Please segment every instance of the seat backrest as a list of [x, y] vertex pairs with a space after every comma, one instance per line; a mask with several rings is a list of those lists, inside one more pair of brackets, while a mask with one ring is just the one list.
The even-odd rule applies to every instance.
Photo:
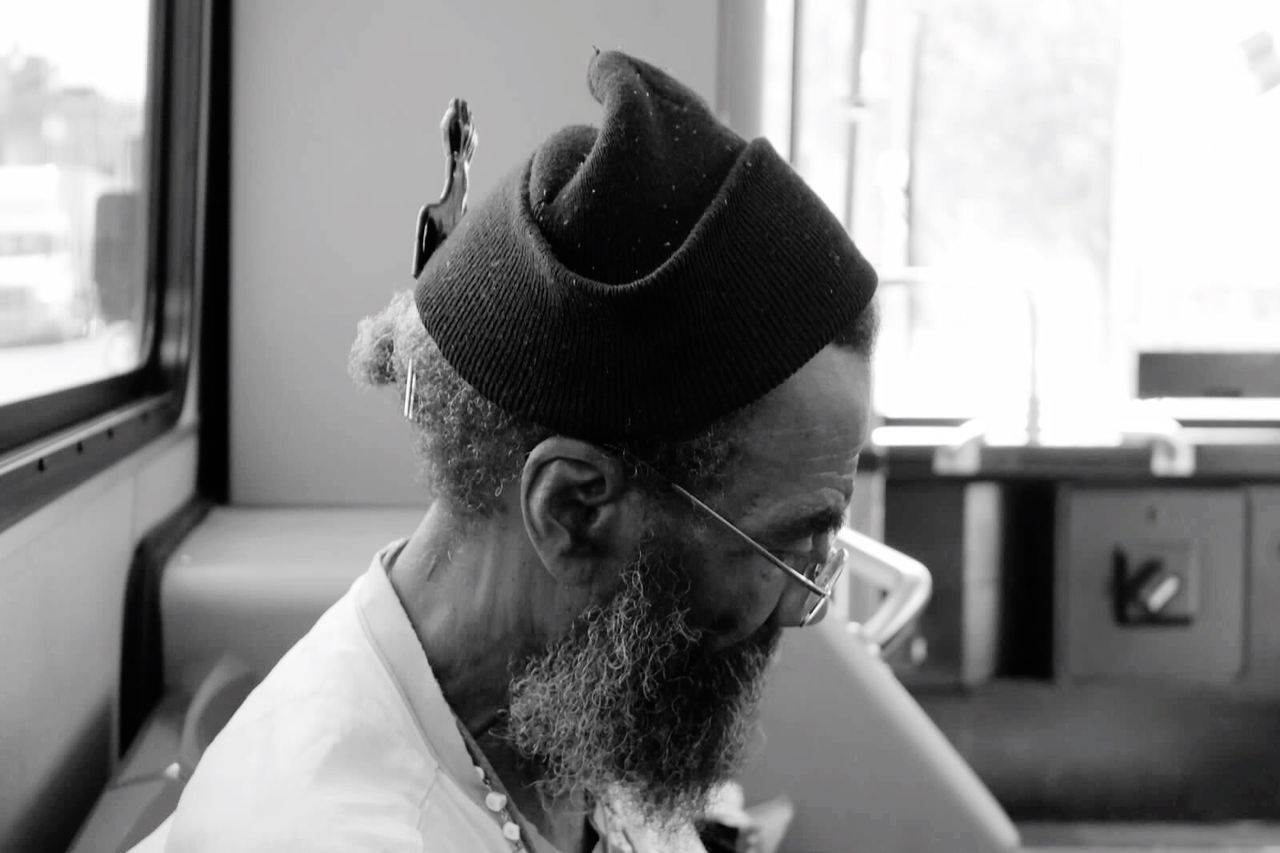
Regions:
[[165, 568], [160, 585], [166, 686], [190, 694], [203, 682], [213, 662], [229, 654], [264, 675], [369, 566], [375, 553], [396, 539], [410, 535], [421, 520], [423, 508], [256, 508], [216, 507], [180, 546]]
[[179, 755], [180, 775], [183, 780], [189, 779], [204, 751], [227, 723], [260, 680], [260, 676], [237, 658], [225, 656], [217, 662], [196, 691], [185, 714], [180, 740]]
[[782, 850], [810, 853], [845, 853], [850, 850], [872, 850], [878, 853], [939, 853], [961, 850], [972, 853], [1015, 850], [1020, 844], [1017, 830], [986, 787], [890, 671], [841, 620], [829, 618], [809, 628], [787, 631], [760, 704], [764, 743], [741, 775], [749, 803], [786, 795], [797, 808]]

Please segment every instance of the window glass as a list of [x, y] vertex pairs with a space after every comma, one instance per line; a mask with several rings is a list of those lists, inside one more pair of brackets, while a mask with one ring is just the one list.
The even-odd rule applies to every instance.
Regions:
[[140, 365], [146, 340], [145, 229], [146, 132], [150, 3], [146, 0], [33, 0], [0, 4], [0, 406], [128, 372]]
[[833, 212], [845, 219], [850, 182], [846, 152], [854, 127], [850, 120], [853, 89], [855, 3], [844, 0], [803, 0], [796, 5], [795, 25], [799, 28], [799, 61], [793, 65], [800, 83], [794, 90], [795, 149], [791, 151], [791, 162]]
[[[884, 277], [882, 342], [876, 376], [876, 407], [888, 416], [922, 417], [1010, 414], [1023, 410], [1034, 379], [1046, 418], [1065, 417], [1130, 399], [1139, 351], [1280, 351], [1280, 157], [1280, 4], [1269, 0], [867, 0], [855, 91], [836, 56], [858, 49], [843, 17], [802, 29], [805, 76], [795, 118], [802, 138], [795, 164], [840, 217]], [[841, 136], [832, 117], [851, 114], [856, 132]]]

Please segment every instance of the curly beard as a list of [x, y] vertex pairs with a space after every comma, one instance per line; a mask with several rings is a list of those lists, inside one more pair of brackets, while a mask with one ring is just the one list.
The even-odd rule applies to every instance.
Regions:
[[739, 769], [751, 732], [765, 670], [776, 646], [781, 630], [769, 623], [745, 641], [716, 652], [708, 648], [704, 633], [690, 624], [688, 614], [690, 553], [671, 536], [664, 545], [653, 538], [623, 570], [621, 590], [607, 603], [584, 610], [566, 635], [517, 668], [504, 734], [522, 755], [542, 767], [540, 788], [545, 796], [606, 796], [655, 826], [675, 827], [705, 813], [712, 790]]

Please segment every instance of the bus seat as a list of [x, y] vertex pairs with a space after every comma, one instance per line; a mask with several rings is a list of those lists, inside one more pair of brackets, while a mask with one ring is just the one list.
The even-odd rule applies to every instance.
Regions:
[[[181, 723], [176, 726], [173, 696], [155, 712], [130, 750], [71, 848], [72, 853], [113, 850], [118, 851], [162, 849], [170, 818], [186, 781], [190, 778], [203, 753], [261, 678], [236, 659], [225, 656], [211, 669], [181, 714]], [[155, 743], [158, 737], [165, 744], [157, 749]]]
[[191, 695], [217, 661], [229, 655], [254, 672], [265, 674], [368, 567], [375, 553], [392, 541], [412, 534], [426, 509], [402, 508], [309, 508], [305, 509], [220, 507], [212, 510], [172, 557], [161, 576], [161, 604], [166, 686]]
[[888, 668], [841, 619], [828, 618], [808, 629], [786, 632], [761, 699], [760, 716], [763, 744], [756, 748], [740, 778], [750, 803], [786, 795], [796, 808], [782, 851], [960, 851], [989, 853], [1019, 849], [1019, 834], [997, 801]]
[[374, 554], [388, 543], [410, 534], [421, 520], [423, 509], [255, 509], [216, 507], [191, 533], [166, 564], [161, 581], [161, 617], [163, 625], [166, 695], [142, 728], [69, 849], [71, 853], [162, 849], [169, 816], [198, 758], [260, 678], [368, 566]]

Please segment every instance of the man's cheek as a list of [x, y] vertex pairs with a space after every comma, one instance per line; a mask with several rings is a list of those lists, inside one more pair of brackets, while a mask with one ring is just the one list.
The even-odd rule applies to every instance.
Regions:
[[720, 635], [750, 633], [767, 620], [775, 608], [779, 593], [777, 579], [757, 566], [758, 560], [743, 558], [704, 563], [707, 570], [694, 577], [692, 587], [692, 622]]

